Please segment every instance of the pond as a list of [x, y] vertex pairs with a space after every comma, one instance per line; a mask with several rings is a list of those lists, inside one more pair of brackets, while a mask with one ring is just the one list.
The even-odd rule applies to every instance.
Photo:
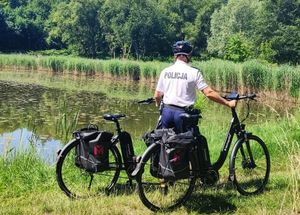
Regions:
[[[127, 131], [131, 133], [134, 139], [140, 139], [145, 132], [155, 127], [159, 113], [157, 108], [154, 104], [148, 105], [141, 105], [136, 103], [140, 99], [151, 97], [154, 91], [155, 83], [141, 83], [129, 81], [118, 81], [113, 79], [109, 79], [90, 77], [79, 77], [56, 75], [45, 73], [38, 74], [26, 72], [22, 73], [20, 72], [16, 73], [0, 72], [0, 96], [1, 100], [0, 109], [0, 155], [5, 156], [21, 150], [33, 149], [47, 162], [51, 164], [55, 162], [57, 149], [59, 149], [71, 139], [72, 130], [87, 126], [90, 123], [98, 125], [100, 129], [114, 131], [115, 129], [114, 124], [110, 122], [106, 122], [102, 117], [104, 113], [124, 113], [127, 117], [121, 121], [121, 126]], [[279, 112], [284, 112], [264, 103], [259, 102], [252, 111], [250, 122], [258, 124], [270, 117], [278, 117]], [[225, 115], [221, 113], [227, 111], [226, 107], [222, 107], [207, 101], [203, 108], [203, 117], [206, 122], [213, 120], [217, 121], [224, 119], [226, 126], [230, 120], [230, 114]], [[62, 134], [62, 130], [67, 131], [67, 136]], [[245, 108], [243, 105], [241, 109]]]

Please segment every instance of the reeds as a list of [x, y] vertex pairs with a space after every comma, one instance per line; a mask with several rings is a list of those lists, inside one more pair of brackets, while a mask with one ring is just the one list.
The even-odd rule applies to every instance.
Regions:
[[[217, 59], [213, 59], [208, 61], [196, 61], [191, 64], [201, 70], [206, 81], [213, 87], [221, 91], [230, 91], [234, 90], [243, 92], [248, 91], [268, 91], [285, 92], [294, 97], [300, 97], [300, 66], [278, 65], [263, 63], [256, 60], [252, 60], [242, 63], [235, 63]], [[12, 69], [17, 71], [22, 69], [33, 70], [44, 70], [56, 72], [65, 72], [78, 74], [99, 75], [104, 75], [116, 77], [121, 77], [133, 80], [156, 80], [163, 69], [169, 65], [168, 63], [154, 61], [148, 62], [129, 60], [112, 59], [110, 60], [102, 60], [88, 59], [76, 57], [56, 56], [42, 56], [20, 55], [14, 54], [8, 55], [0, 54], [0, 69]]]
[[56, 134], [65, 142], [66, 142], [71, 139], [72, 132], [75, 131], [76, 128], [78, 123], [79, 111], [70, 110], [67, 103], [67, 99], [66, 97], [61, 101], [59, 101], [59, 111], [58, 116], [56, 120], [55, 126], [56, 130]]
[[253, 60], [242, 63], [235, 63], [217, 59], [206, 61], [207, 62], [194, 62], [195, 66], [201, 69], [204, 77], [210, 85], [221, 91], [229, 91], [236, 90], [240, 92], [257, 92], [262, 91], [283, 92], [287, 92], [290, 96], [299, 97], [300, 89], [300, 66], [279, 65], [265, 64], [255, 60]]

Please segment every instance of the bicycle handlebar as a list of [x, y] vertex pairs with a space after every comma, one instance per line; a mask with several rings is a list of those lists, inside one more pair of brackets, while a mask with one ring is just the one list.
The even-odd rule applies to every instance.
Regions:
[[154, 102], [155, 101], [154, 98], [150, 97], [152, 98], [149, 98], [144, 100], [138, 101], [138, 104], [145, 103], [146, 104], [150, 104]]
[[[247, 113], [245, 117], [240, 121], [241, 123], [246, 120], [249, 116], [250, 110], [250, 106], [249, 104], [250, 100], [255, 100], [256, 96], [256, 94], [252, 94], [240, 95], [238, 93], [234, 93], [234, 92], [229, 95], [224, 96], [223, 98], [227, 100], [239, 100], [248, 99], [247, 102]], [[235, 114], [235, 108], [232, 109]]]
[[237, 93], [232, 93], [229, 95], [223, 96], [224, 99], [229, 100], [239, 100], [248, 99], [255, 100], [256, 96], [256, 94], [252, 94], [240, 95]]
[[[256, 94], [252, 94], [240, 95], [237, 93], [232, 93], [230, 94], [222, 97], [227, 100], [241, 100], [246, 99], [255, 100], [256, 96], [257, 98]], [[150, 104], [154, 102], [155, 100], [155, 99], [151, 97], [144, 100], [141, 100], [136, 103], [140, 104]]]

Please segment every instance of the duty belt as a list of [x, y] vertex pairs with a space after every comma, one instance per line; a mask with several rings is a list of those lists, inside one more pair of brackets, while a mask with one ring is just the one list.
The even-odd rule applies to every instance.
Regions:
[[182, 107], [170, 104], [163, 104], [163, 107], [172, 108], [170, 109], [178, 110], [182, 110], [189, 114], [195, 115], [195, 114], [200, 116], [201, 118], [201, 113], [200, 109], [197, 109], [192, 106], [194, 105]]
[[183, 107], [171, 104], [164, 104], [164, 107], [175, 109], [183, 110], [187, 110], [190, 108], [188, 107]]

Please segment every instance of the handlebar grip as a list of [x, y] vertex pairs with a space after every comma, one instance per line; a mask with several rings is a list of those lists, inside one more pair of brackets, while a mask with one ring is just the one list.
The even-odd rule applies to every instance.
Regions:
[[256, 94], [238, 95], [240, 94], [237, 93], [232, 93], [229, 95], [223, 96], [224, 99], [231, 100], [236, 100], [249, 99], [253, 100], [257, 97]]
[[144, 100], [138, 101], [138, 104], [145, 103], [149, 104], [153, 102], [154, 102], [154, 98], [150, 97], [152, 98], [149, 98]]
[[248, 97], [249, 98], [254, 100], [257, 96], [255, 95], [257, 94], [249, 94]]
[[242, 99], [249, 99], [254, 100], [256, 96], [256, 94], [249, 94], [241, 96], [240, 97], [239, 99], [241, 100]]

